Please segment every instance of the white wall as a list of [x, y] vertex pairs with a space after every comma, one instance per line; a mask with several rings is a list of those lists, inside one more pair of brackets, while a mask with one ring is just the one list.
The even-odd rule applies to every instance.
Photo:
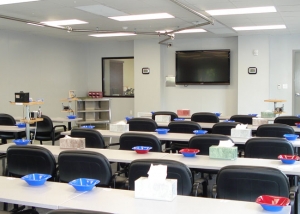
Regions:
[[[259, 114], [263, 111], [273, 109], [269, 109], [270, 103], [263, 102], [265, 100], [275, 98], [270, 96], [269, 91], [269, 72], [270, 74], [269, 65], [269, 58], [270, 54], [269, 49], [269, 35], [253, 35], [251, 36], [239, 36], [238, 39], [238, 113], [241, 114], [257, 113]], [[257, 67], [257, 74], [248, 74], [248, 67]], [[258, 50], [258, 56], [254, 56], [253, 50]]]

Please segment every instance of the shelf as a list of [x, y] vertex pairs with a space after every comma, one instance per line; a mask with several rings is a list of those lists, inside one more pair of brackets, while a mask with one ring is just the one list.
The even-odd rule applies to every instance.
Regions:
[[109, 112], [110, 110], [105, 109], [107, 110], [101, 110], [97, 109], [99, 110], [79, 110], [77, 111], [78, 113], [83, 112]]
[[32, 124], [36, 122], [44, 121], [43, 120], [43, 118], [37, 118], [35, 119], [29, 120], [25, 119], [21, 119], [20, 121], [25, 123]]
[[66, 102], [78, 101], [80, 99], [76, 98], [63, 98], [65, 99], [61, 99], [61, 101]]
[[84, 121], [78, 121], [77, 124], [107, 124], [111, 122], [108, 120], [97, 120], [99, 121], [91, 120], [88, 120]]
[[268, 100], [264, 100], [264, 102], [275, 102], [273, 103], [280, 102], [286, 102], [286, 100], [280, 100], [274, 99], [270, 99]]
[[10, 101], [11, 104], [16, 105], [22, 105], [26, 106], [37, 105], [41, 105], [45, 103], [43, 102], [35, 102], [35, 101], [27, 103], [22, 103], [12, 102]]

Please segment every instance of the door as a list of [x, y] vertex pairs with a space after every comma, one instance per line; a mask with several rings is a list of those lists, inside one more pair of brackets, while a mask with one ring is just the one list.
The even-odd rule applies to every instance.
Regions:
[[293, 104], [294, 102], [293, 111], [293, 115], [300, 115], [300, 50], [294, 52], [293, 62], [294, 82], [294, 89]]
[[112, 61], [111, 59], [110, 64], [110, 94], [114, 96], [122, 96], [123, 94], [123, 61]]

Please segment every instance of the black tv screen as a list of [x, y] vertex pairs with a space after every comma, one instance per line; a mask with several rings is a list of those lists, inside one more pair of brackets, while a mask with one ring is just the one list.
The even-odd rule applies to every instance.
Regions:
[[175, 81], [177, 85], [201, 84], [219, 84], [230, 85], [230, 50], [226, 49], [227, 50], [204, 50], [182, 51], [176, 51], [176, 81]]

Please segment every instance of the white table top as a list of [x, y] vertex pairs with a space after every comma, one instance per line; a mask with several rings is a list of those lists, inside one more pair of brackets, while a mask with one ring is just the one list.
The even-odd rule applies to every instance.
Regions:
[[[189, 141], [191, 137], [195, 136], [194, 134], [176, 133], [158, 134], [155, 132], [141, 132], [131, 131], [129, 132], [136, 133], [143, 133], [152, 134], [158, 137], [159, 140], [174, 141], [178, 141], [187, 142]], [[107, 130], [98, 130], [102, 135], [104, 137], [115, 137], [119, 138], [123, 133], [124, 132], [114, 132]], [[251, 138], [246, 138], [230, 137], [236, 145], [237, 144], [244, 144]], [[300, 139], [298, 139], [294, 141], [291, 141], [294, 147], [300, 147]], [[65, 132], [61, 132], [62, 135], [70, 135], [71, 133], [71, 131], [67, 131]]]
[[25, 128], [19, 128], [16, 126], [8, 126], [0, 125], [0, 131], [7, 132], [21, 132], [25, 131]]
[[80, 192], [76, 192], [74, 188], [70, 185], [61, 183], [53, 182], [46, 182], [45, 185], [39, 186], [32, 186], [28, 185], [25, 181], [18, 178], [12, 178], [0, 176], [0, 184], [1, 188], [0, 195], [0, 201], [9, 203], [14, 204], [20, 204], [24, 205], [44, 208], [49, 209], [58, 209], [59, 205], [66, 201], [84, 193]]
[[67, 118], [59, 117], [54, 117], [56, 118], [51, 118], [52, 122], [73, 122], [82, 120], [82, 118], [80, 118], [70, 119], [66, 117]]
[[[214, 213], [247, 214], [260, 214], [267, 213], [260, 205], [254, 202], [245, 202], [241, 201], [217, 199], [200, 197], [182, 196], [178, 195], [172, 202], [154, 200], [138, 199], [134, 199], [134, 191], [102, 188], [94, 188], [93, 190], [76, 197], [69, 201], [65, 202], [58, 207], [61, 209], [81, 209], [93, 211], [101, 211], [113, 213], [132, 214], [145, 214], [162, 213], [166, 214], [193, 213]], [[289, 214], [292, 208], [288, 206], [281, 211], [275, 214]], [[112, 203], [112, 201], [116, 201], [117, 198], [117, 203]]]

